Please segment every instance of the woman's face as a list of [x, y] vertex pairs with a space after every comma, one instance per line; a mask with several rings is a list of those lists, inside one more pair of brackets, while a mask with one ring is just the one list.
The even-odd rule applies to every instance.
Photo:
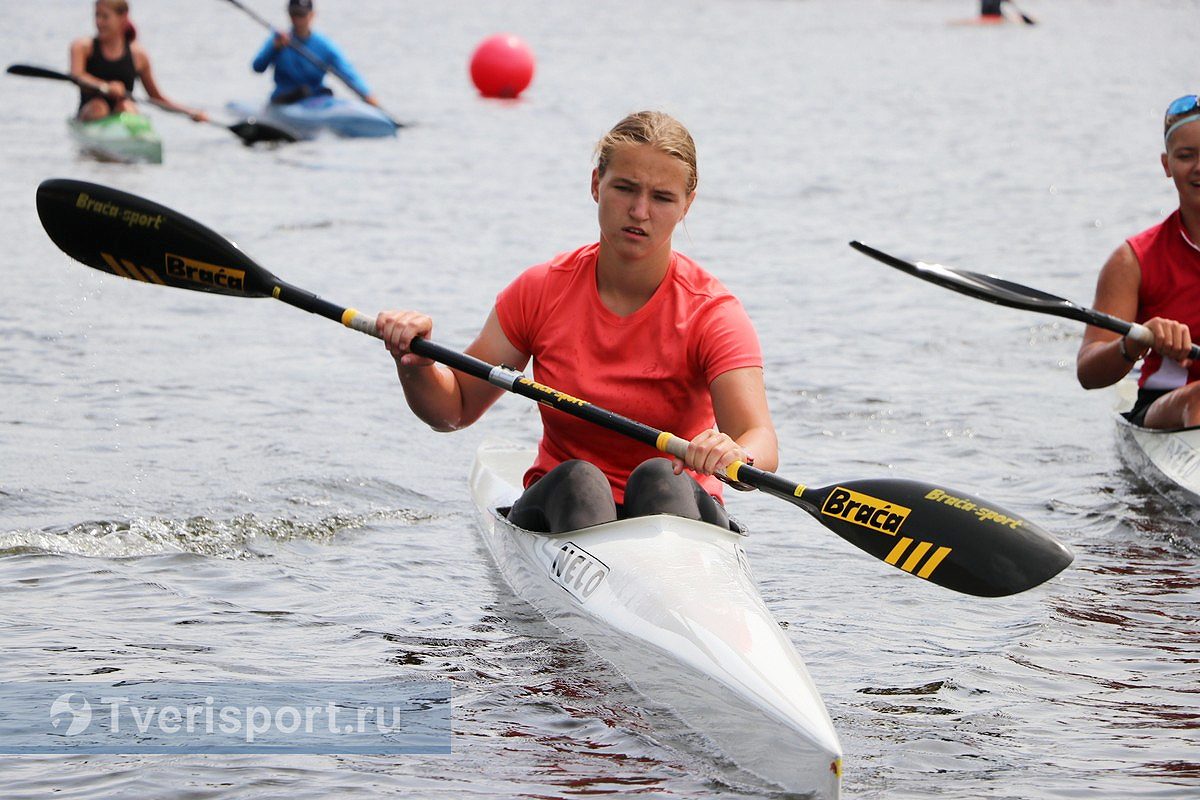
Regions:
[[1162, 155], [1162, 162], [1166, 175], [1172, 178], [1178, 191], [1181, 205], [1187, 203], [1194, 208], [1200, 207], [1200, 119], [1183, 125], [1172, 133], [1167, 144], [1167, 152]]
[[695, 195], [687, 190], [689, 169], [682, 161], [648, 144], [625, 144], [614, 148], [603, 177], [594, 169], [592, 179], [592, 195], [597, 202], [601, 240], [612, 248], [623, 260], [635, 261], [669, 249], [674, 228], [684, 218]]
[[98, 2], [95, 6], [95, 22], [98, 35], [102, 38], [108, 38], [123, 34], [126, 20], [124, 15], [119, 14], [108, 6]]
[[311, 29], [314, 13], [313, 11], [289, 12], [289, 16], [294, 29], [301, 35], [307, 35]]

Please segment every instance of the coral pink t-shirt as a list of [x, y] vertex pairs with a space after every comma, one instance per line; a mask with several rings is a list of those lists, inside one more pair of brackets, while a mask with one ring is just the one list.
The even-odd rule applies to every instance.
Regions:
[[[732, 369], [763, 366], [758, 337], [742, 305], [719, 281], [682, 254], [673, 251], [666, 277], [646, 304], [631, 315], [620, 317], [602, 304], [595, 280], [599, 244], [591, 244], [526, 270], [497, 296], [496, 311], [500, 326], [512, 345], [532, 357], [534, 380], [637, 421], [689, 439], [716, 424], [709, 387], [716, 377]], [[654, 448], [552, 408], [540, 406], [544, 432], [533, 465], [524, 477], [525, 487], [565, 460], [583, 459], [601, 468], [611, 483], [617, 503], [622, 503], [627, 476], [638, 464], [661, 453]], [[713, 477], [692, 474], [708, 492], [720, 499], [722, 484]]]

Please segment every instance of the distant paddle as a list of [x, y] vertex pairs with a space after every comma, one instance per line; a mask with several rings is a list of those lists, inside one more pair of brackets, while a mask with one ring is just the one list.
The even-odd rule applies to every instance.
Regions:
[[[743, 482], [800, 507], [828, 529], [869, 554], [904, 571], [956, 591], [979, 596], [1002, 596], [1024, 591], [1056, 575], [1073, 561], [1071, 552], [1035, 524], [992, 503], [945, 486], [909, 480], [885, 478], [844, 481], [828, 487], [811, 488], [738, 462], [727, 470], [727, 479]], [[280, 280], [219, 234], [163, 205], [104, 186], [74, 180], [56, 179], [43, 182], [37, 190], [37, 209], [44, 228], [59, 248], [85, 265], [115, 275], [144, 282], [237, 297], [270, 297], [376, 337], [375, 318], [330, 302]], [[422, 338], [411, 343], [413, 352], [505, 389], [676, 456], [684, 456], [688, 441], [542, 385], [508, 367], [496, 366]]]
[[[367, 102], [368, 96], [353, 85], [347, 76], [330, 64], [323, 61], [300, 43], [293, 38], [289, 37], [288, 46], [316, 67], [337, 77], [341, 82], [361, 99]], [[232, 5], [238, 8], [268, 30], [278, 33], [270, 22], [238, 0], [226, 0]], [[399, 121], [382, 107], [375, 105], [379, 112], [398, 129], [406, 127], [404, 123]]]
[[1026, 25], [1035, 25], [1037, 21], [1025, 13], [1011, 0], [1005, 0], [1009, 6], [1022, 20]]
[[[1066, 299], [994, 276], [923, 262], [909, 262], [853, 240], [849, 245], [862, 253], [906, 273], [965, 295], [1003, 306], [1075, 320], [1121, 334], [1144, 346], [1152, 346], [1155, 338], [1149, 329], [1138, 323], [1132, 323], [1090, 308], [1080, 306]], [[1189, 358], [1200, 359], [1200, 345], [1193, 345]]]
[[[265, 123], [261, 123], [251, 118], [231, 125], [208, 120], [208, 123], [227, 129], [239, 137], [245, 144], [250, 145], [261, 142], [292, 142], [297, 141], [293, 135], [279, 128]], [[7, 68], [7, 73], [20, 76], [47, 79], [68, 82], [85, 89], [95, 89], [72, 75], [41, 67], [14, 63]], [[136, 99], [140, 102], [148, 102], [165, 111], [172, 113], [185, 113], [176, 109], [167, 107], [149, 97]]]

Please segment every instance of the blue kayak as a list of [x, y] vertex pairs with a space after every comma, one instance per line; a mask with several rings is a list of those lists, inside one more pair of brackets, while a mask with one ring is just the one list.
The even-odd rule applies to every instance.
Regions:
[[394, 136], [397, 129], [391, 120], [377, 108], [358, 99], [322, 95], [307, 98], [290, 104], [268, 104], [261, 106], [239, 103], [230, 103], [229, 108], [247, 120], [255, 120], [282, 128], [300, 139], [313, 139], [326, 132], [343, 137], [377, 137]]

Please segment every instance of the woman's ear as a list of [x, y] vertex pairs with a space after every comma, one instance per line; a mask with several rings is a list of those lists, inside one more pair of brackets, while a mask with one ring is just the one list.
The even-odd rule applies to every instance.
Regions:
[[591, 182], [591, 193], [594, 201], [598, 203], [599, 197], [599, 185], [600, 177], [598, 168], [594, 168], [592, 173]]
[[680, 222], [685, 218], [696, 196], [696, 190], [691, 191], [686, 200], [683, 212], [680, 218]]

